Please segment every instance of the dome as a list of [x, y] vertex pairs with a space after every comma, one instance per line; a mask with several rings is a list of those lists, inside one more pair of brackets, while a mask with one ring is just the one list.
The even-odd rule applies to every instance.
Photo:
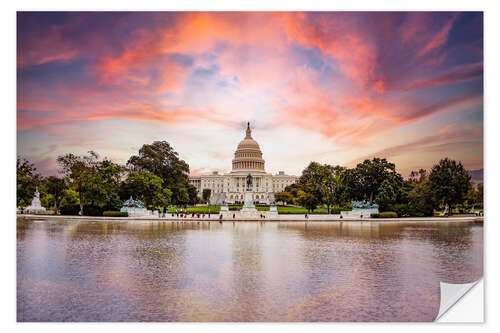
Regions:
[[246, 131], [246, 135], [244, 139], [238, 144], [232, 164], [233, 171], [246, 171], [250, 170], [259, 171], [264, 171], [264, 161], [262, 158], [262, 153], [259, 144], [253, 139], [251, 135], [251, 131], [249, 123], [248, 123]]
[[250, 137], [251, 138], [246, 138], [239, 143], [237, 149], [237, 150], [244, 149], [255, 149], [259, 151], [260, 151], [260, 147], [258, 143], [252, 138]]

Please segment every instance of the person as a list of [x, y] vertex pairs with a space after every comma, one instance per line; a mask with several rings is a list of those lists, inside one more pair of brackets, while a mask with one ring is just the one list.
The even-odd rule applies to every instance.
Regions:
[[305, 217], [307, 220], [308, 218], [308, 214], [306, 212]]
[[235, 213], [233, 213], [233, 220], [235, 217]]
[[220, 214], [219, 219], [219, 223], [223, 224], [222, 223], [222, 218], [223, 218], [222, 214]]

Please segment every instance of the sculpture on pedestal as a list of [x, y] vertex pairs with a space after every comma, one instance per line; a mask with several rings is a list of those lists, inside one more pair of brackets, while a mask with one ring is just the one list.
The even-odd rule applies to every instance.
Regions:
[[25, 211], [28, 213], [42, 213], [46, 212], [46, 210], [42, 205], [41, 207], [40, 194], [37, 187], [35, 193], [35, 194], [33, 199], [31, 205], [25, 208]]
[[247, 187], [247, 191], [252, 191], [252, 187], [253, 179], [252, 175], [249, 173], [246, 178]]

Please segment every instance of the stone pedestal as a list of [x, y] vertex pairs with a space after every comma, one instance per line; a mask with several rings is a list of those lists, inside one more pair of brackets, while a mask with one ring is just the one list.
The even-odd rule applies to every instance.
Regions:
[[38, 191], [38, 189], [36, 189], [34, 198], [33, 199], [31, 205], [25, 208], [25, 210], [27, 213], [34, 214], [42, 214], [46, 212], [46, 210], [45, 208], [41, 206], [40, 195]]
[[244, 204], [241, 210], [239, 211], [244, 212], [256, 212], [257, 210], [254, 203], [254, 195], [252, 191], [246, 191], [244, 195]]
[[224, 205], [220, 206], [220, 214], [224, 217], [222, 218], [227, 218], [231, 216], [228, 205], [222, 204]]
[[269, 211], [269, 215], [268, 213], [269, 218], [276, 218], [278, 217], [278, 213], [277, 206], [275, 205], [271, 205]]

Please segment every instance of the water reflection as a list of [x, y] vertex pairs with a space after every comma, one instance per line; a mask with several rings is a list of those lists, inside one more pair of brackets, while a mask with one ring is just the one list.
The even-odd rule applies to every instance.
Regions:
[[243, 223], [173, 222], [140, 224], [87, 222], [36, 222], [19, 220], [17, 230], [17, 312], [19, 321], [432, 321], [439, 310], [439, 282], [464, 283], [476, 280], [482, 276], [482, 253], [483, 243], [482, 224], [460, 222], [407, 224], [342, 222], [338, 223], [311, 222], [307, 223]]

